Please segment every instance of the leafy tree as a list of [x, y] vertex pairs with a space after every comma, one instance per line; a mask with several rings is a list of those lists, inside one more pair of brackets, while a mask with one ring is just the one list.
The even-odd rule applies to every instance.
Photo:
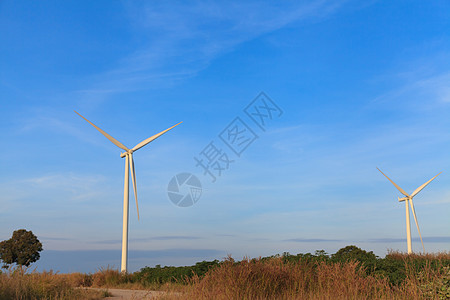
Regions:
[[328, 259], [328, 253], [324, 250], [316, 250], [314, 256], [318, 259], [316, 260], [323, 261], [327, 261]]
[[14, 231], [11, 239], [0, 242], [0, 258], [4, 264], [3, 268], [7, 268], [8, 265], [15, 263], [21, 266], [28, 266], [32, 263], [37, 261], [40, 257], [39, 252], [43, 250], [41, 242], [37, 238], [32, 232], [24, 229], [20, 229], [15, 231]]
[[336, 253], [332, 255], [332, 260], [336, 262], [344, 262], [352, 260], [360, 261], [361, 265], [365, 266], [367, 271], [370, 273], [374, 268], [376, 264], [377, 260], [377, 256], [371, 251], [368, 252], [354, 245], [350, 245], [340, 249]]

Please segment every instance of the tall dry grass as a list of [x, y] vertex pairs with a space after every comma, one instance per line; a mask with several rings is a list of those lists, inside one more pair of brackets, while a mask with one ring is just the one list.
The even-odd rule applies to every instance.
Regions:
[[311, 263], [307, 262], [291, 263], [284, 263], [282, 258], [274, 258], [266, 261], [245, 259], [236, 264], [230, 257], [224, 264], [208, 273], [202, 279], [195, 276], [189, 282], [190, 287], [185, 296], [190, 299], [391, 299], [391, 293], [385, 294], [389, 289], [389, 284], [386, 278], [366, 276], [363, 268], [358, 268], [358, 262], [338, 263], [329, 264], [325, 262]]
[[385, 257], [395, 259], [407, 261], [419, 260], [432, 261], [446, 261], [450, 260], [450, 252], [443, 251], [439, 252], [429, 253], [421, 253], [421, 252], [408, 254], [408, 253], [390, 249]]
[[[202, 278], [195, 276], [188, 280], [188, 288], [181, 298], [186, 299], [450, 299], [450, 273], [449, 268], [442, 265], [434, 266], [431, 264], [449, 260], [449, 254], [429, 254], [421, 256], [410, 256], [399, 253], [391, 253], [404, 262], [406, 270], [406, 279], [399, 285], [390, 284], [388, 277], [375, 273], [367, 275], [366, 270], [355, 261], [345, 262], [315, 261], [316, 262], [301, 261], [297, 263], [285, 262], [279, 256], [268, 260], [253, 260], [245, 259], [237, 263], [230, 257], [219, 267], [211, 270]], [[425, 260], [425, 266], [418, 271], [414, 263], [418, 260]], [[166, 299], [175, 299], [175, 296], [165, 296]]]
[[404, 263], [406, 271], [406, 279], [400, 288], [402, 292], [410, 297], [415, 297], [415, 299], [450, 299], [450, 252], [424, 253], [415, 253], [411, 254], [395, 251], [389, 251], [386, 257], [390, 259], [400, 260]]
[[70, 300], [87, 299], [87, 300], [102, 299], [104, 294], [102, 291], [90, 291], [78, 289], [68, 281], [66, 276], [53, 273], [52, 271], [39, 273], [35, 272], [31, 272], [26, 268], [17, 267], [15, 268], [11, 268], [4, 272], [0, 273], [0, 300], [6, 300], [13, 299], [17, 300], [52, 299], [66, 299]]
[[162, 284], [143, 282], [137, 280], [134, 273], [125, 274], [116, 269], [107, 267], [105, 268], [100, 268], [96, 273], [90, 274], [78, 273], [62, 274], [58, 276], [64, 277], [67, 282], [69, 282], [71, 286], [78, 287], [109, 288], [129, 289], [138, 290], [149, 290], [172, 291], [178, 286], [182, 285], [182, 283], [160, 283]]

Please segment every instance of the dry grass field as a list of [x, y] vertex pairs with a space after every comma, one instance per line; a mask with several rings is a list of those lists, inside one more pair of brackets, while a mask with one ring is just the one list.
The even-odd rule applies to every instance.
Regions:
[[[238, 262], [229, 257], [201, 275], [193, 274], [180, 280], [155, 283], [149, 281], [138, 272], [130, 274], [122, 274], [118, 271], [107, 268], [92, 274], [73, 273], [69, 274], [58, 274], [51, 272], [34, 272], [28, 269], [14, 268], [4, 271], [0, 275], [0, 299], [101, 299], [108, 296], [107, 288], [158, 290], [169, 292], [156, 297], [160, 299], [450, 299], [450, 253], [424, 254], [407, 255], [403, 253], [391, 252], [383, 259], [378, 259], [375, 265], [369, 267], [357, 260], [335, 261], [326, 256], [293, 256], [286, 255], [255, 259], [244, 259]], [[86, 290], [81, 287], [95, 287], [101, 290]]]

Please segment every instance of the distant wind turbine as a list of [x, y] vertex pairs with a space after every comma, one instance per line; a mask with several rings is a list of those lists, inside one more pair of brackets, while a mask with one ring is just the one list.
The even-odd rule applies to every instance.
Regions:
[[181, 122], [163, 131], [144, 140], [131, 149], [129, 149], [117, 140], [75, 111], [76, 113], [94, 127], [108, 139], [114, 144], [125, 151], [120, 154], [121, 159], [125, 157], [125, 169], [124, 192], [123, 215], [123, 224], [122, 247], [121, 272], [127, 272], [128, 243], [128, 220], [129, 212], [128, 214], [129, 204], [129, 175], [131, 171], [131, 178], [132, 176], [133, 187], [136, 203], [138, 219], [139, 221], [139, 214], [137, 194], [136, 181], [134, 163], [133, 156], [133, 152], [143, 147], [168, 131], [182, 123]]
[[413, 215], [415, 222], [421, 241], [424, 253], [425, 253], [425, 250], [418, 223], [416, 215], [412, 198], [416, 195], [432, 181], [439, 175], [443, 172], [441, 172], [425, 183], [419, 187], [410, 195], [407, 193], [395, 183], [386, 175], [378, 168], [377, 169], [396, 187], [405, 197], [402, 198], [398, 197], [399, 202], [405, 201], [406, 213], [406, 220], [407, 240], [407, 244], [408, 254], [412, 254], [411, 239], [410, 219], [409, 206], [409, 202], [410, 202]]

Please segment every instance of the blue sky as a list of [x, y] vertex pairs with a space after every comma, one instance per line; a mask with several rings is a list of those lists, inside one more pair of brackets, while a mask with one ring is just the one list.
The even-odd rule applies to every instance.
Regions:
[[[135, 201], [130, 193], [130, 269], [134, 271], [146, 265], [181, 265], [233, 255], [236, 259], [270, 255], [283, 252], [302, 253], [323, 249], [330, 254], [351, 243], [384, 257], [388, 249], [406, 251], [405, 210], [396, 189], [376, 170], [377, 166], [409, 193], [441, 171], [437, 178], [413, 200], [427, 251], [450, 251], [450, 31], [450, 2], [397, 1], [393, 2], [367, 1], [216, 2], [82, 1], [0, 1], [0, 140], [4, 154], [0, 158], [0, 240], [8, 239], [16, 228], [32, 230], [45, 245], [38, 268], [66, 271], [94, 271], [101, 266], [120, 266], [124, 162], [119, 156], [121, 151], [72, 111], [76, 110], [128, 147], [180, 121], [184, 123], [134, 154], [141, 220], [137, 220]], [[192, 173], [202, 182], [203, 192], [199, 201], [189, 208], [176, 207], [168, 198], [167, 185], [174, 175], [184, 172]], [[194, 160], [211, 141], [234, 161], [213, 183]], [[238, 116], [258, 137], [240, 156], [235, 155], [218, 136]], [[263, 91], [284, 112], [268, 120], [264, 132], [243, 111]], [[412, 222], [413, 250], [421, 251], [417, 230]]]

